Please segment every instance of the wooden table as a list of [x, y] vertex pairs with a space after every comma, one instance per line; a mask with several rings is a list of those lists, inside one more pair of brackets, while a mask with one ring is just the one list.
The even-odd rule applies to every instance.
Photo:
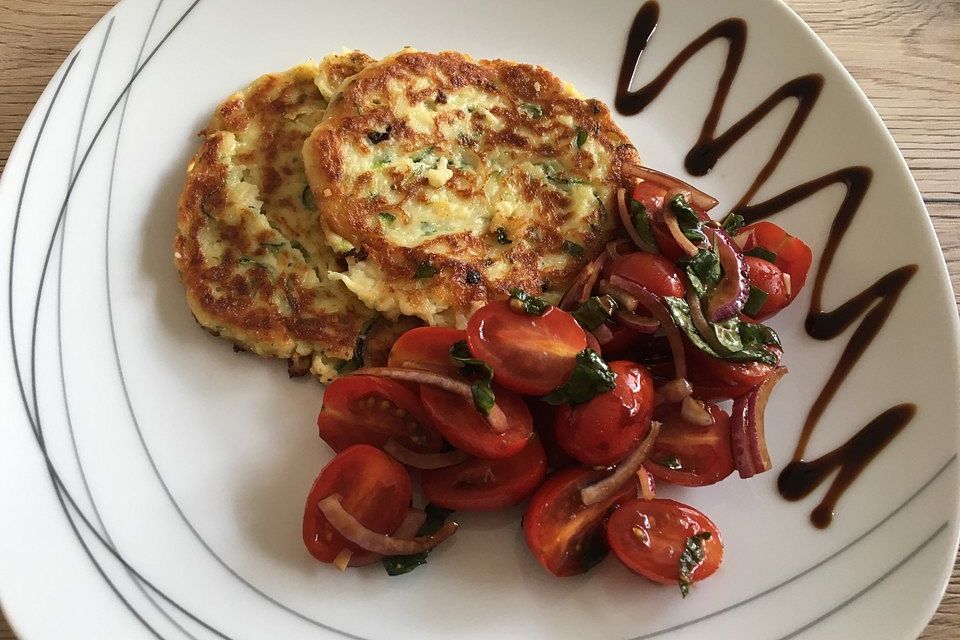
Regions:
[[[921, 189], [946, 258], [956, 297], [960, 302], [960, 0], [788, 0], [790, 4], [828, 44], [865, 90], [901, 148]], [[1, 172], [18, 133], [44, 86], [75, 44], [114, 3], [108, 0], [0, 0], [0, 168]], [[940, 607], [922, 636], [923, 640], [944, 640], [960, 637], [960, 561]], [[13, 633], [0, 613], [0, 640], [15, 640]]]

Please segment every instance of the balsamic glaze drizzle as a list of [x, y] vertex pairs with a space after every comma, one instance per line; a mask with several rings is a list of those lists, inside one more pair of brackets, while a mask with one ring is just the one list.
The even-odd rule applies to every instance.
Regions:
[[772, 216], [832, 185], [844, 185], [846, 192], [831, 225], [829, 238], [817, 266], [805, 328], [809, 336], [819, 340], [832, 340], [861, 318], [830, 376], [810, 410], [791, 461], [778, 477], [779, 492], [786, 500], [798, 500], [810, 494], [836, 470], [840, 471], [809, 518], [818, 529], [830, 525], [837, 500], [868, 464], [908, 423], [916, 413], [916, 405], [902, 403], [883, 412], [839, 447], [814, 460], [804, 461], [805, 450], [820, 418], [842, 384], [882, 328], [907, 284], [917, 272], [917, 265], [905, 265], [886, 274], [869, 287], [832, 311], [822, 310], [822, 290], [838, 248], [871, 185], [873, 170], [864, 166], [850, 166], [792, 188], [764, 202], [751, 204], [751, 200], [781, 162], [818, 101], [825, 80], [821, 74], [802, 75], [781, 85], [770, 96], [725, 131], [717, 135], [717, 124], [731, 87], [741, 65], [747, 41], [747, 22], [738, 18], [728, 18], [714, 25], [684, 48], [651, 82], [631, 92], [630, 87], [642, 54], [659, 23], [659, 4], [654, 0], [643, 3], [631, 26], [619, 75], [615, 106], [620, 113], [631, 116], [642, 111], [663, 91], [680, 68], [707, 45], [720, 38], [728, 43], [727, 57], [710, 108], [697, 141], [685, 158], [685, 168], [693, 175], [704, 176], [728, 150], [781, 103], [792, 98], [797, 100], [795, 109], [773, 153], [733, 209], [750, 223]]

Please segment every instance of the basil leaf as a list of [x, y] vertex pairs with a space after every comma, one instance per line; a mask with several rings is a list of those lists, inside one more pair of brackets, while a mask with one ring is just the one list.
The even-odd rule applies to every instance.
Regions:
[[508, 237], [505, 228], [501, 226], [496, 229], [497, 242], [501, 245], [511, 244], [513, 242]]
[[388, 212], [379, 212], [379, 216], [382, 221], [387, 223], [391, 223], [395, 221], [395, 215]]
[[615, 300], [609, 295], [592, 297], [583, 303], [576, 309], [570, 313], [585, 330], [592, 331], [610, 319], [619, 306]]
[[[392, 556], [384, 558], [382, 563], [388, 575], [393, 576], [406, 574], [427, 562], [429, 551], [425, 551], [420, 553], [403, 556]], [[428, 503], [424, 509], [427, 515], [426, 520], [417, 533], [417, 536], [427, 536], [436, 533], [445, 523], [453, 511], [436, 506]]]
[[760, 310], [767, 299], [768, 295], [766, 292], [751, 284], [750, 287], [749, 295], [743, 307], [743, 311], [746, 315], [755, 316]]
[[566, 383], [543, 398], [548, 404], [557, 405], [566, 402], [572, 406], [584, 403], [603, 393], [611, 390], [615, 387], [616, 373], [612, 371], [604, 360], [593, 349], [587, 348], [577, 355], [575, 368]]
[[650, 219], [647, 214], [646, 206], [630, 197], [629, 204], [631, 220], [636, 231], [641, 238], [652, 247], [658, 247], [651, 227]]
[[535, 104], [529, 103], [524, 103], [519, 106], [530, 115], [534, 119], [540, 119], [543, 115], [543, 111], [541, 107]]
[[[777, 355], [766, 346], [774, 343], [764, 341], [777, 335], [762, 325], [751, 325], [759, 328], [747, 330], [751, 340], [744, 340], [743, 333], [745, 324], [734, 318], [722, 323], [711, 323], [719, 341], [726, 347], [732, 349], [727, 353], [720, 353], [709, 344], [697, 330], [692, 320], [688, 303], [685, 299], [669, 296], [665, 296], [664, 301], [676, 326], [682, 330], [695, 347], [717, 359], [739, 362], [750, 362], [754, 361], [776, 366], [779, 360]], [[735, 329], [738, 334], [740, 345], [737, 349], [737, 341], [731, 333]]]
[[756, 257], [775, 264], [777, 257], [776, 253], [760, 246], [756, 246], [744, 252], [744, 255]]
[[588, 138], [588, 133], [585, 129], [578, 127], [577, 129], [576, 146], [578, 149], [583, 147], [586, 142]]
[[684, 598], [688, 595], [690, 586], [693, 582], [692, 575], [695, 570], [703, 561], [705, 557], [705, 551], [704, 542], [712, 538], [712, 533], [708, 531], [703, 531], [687, 538], [684, 545], [684, 549], [679, 558], [679, 579], [678, 581], [681, 593]]
[[495, 395], [491, 387], [493, 376], [493, 370], [482, 360], [473, 357], [465, 340], [454, 343], [449, 350], [450, 356], [461, 368], [461, 372], [464, 376], [479, 378], [471, 384], [471, 392], [475, 408], [486, 417], [495, 403]]
[[366, 323], [366, 324], [361, 330], [356, 340], [353, 355], [351, 359], [345, 361], [335, 368], [339, 374], [344, 374], [352, 372], [363, 367], [365, 362], [365, 344], [369, 333], [378, 318], [374, 317]]
[[584, 252], [584, 247], [579, 244], [569, 240], [564, 240], [564, 247], [567, 253], [574, 257], [582, 257]]
[[745, 220], [743, 216], [737, 213], [731, 212], [721, 221], [721, 227], [731, 235], [735, 235], [745, 224]]
[[704, 291], [699, 290], [696, 284], [695, 289], [700, 296], [704, 295], [707, 289], [717, 284], [721, 280], [722, 274], [720, 262], [716, 252], [703, 249], [701, 249], [696, 256], [681, 259], [677, 262], [686, 269], [688, 276], [692, 273], [699, 281], [699, 285]]
[[657, 464], [671, 470], [680, 470], [682, 466], [677, 456], [670, 456], [659, 461]]
[[710, 323], [718, 342], [723, 346], [731, 353], [737, 352], [742, 350], [744, 346], [739, 333], [740, 320], [735, 317], [719, 323]]
[[304, 207], [310, 211], [315, 212], [317, 211], [316, 201], [312, 192], [308, 184], [303, 190], [301, 196], [302, 203]]
[[682, 194], [677, 194], [670, 200], [669, 205], [671, 209], [676, 216], [682, 230], [685, 227], [698, 229], [703, 222], [699, 216], [690, 206]]
[[781, 343], [778, 334], [771, 328], [765, 325], [758, 323], [753, 323], [741, 322], [739, 329], [741, 340], [745, 346], [754, 346], [759, 345], [780, 347]]
[[414, 275], [414, 279], [424, 279], [432, 277], [437, 274], [439, 270], [434, 266], [426, 262], [419, 265]]
[[510, 307], [516, 311], [521, 311], [531, 315], [541, 316], [552, 306], [544, 300], [530, 295], [521, 290], [514, 288], [510, 294]]

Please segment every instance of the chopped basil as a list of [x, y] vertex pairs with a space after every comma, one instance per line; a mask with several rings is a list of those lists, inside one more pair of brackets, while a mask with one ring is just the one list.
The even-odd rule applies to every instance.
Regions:
[[393, 162], [393, 157], [388, 154], [384, 154], [376, 159], [373, 163], [373, 168], [381, 168]]
[[364, 366], [365, 358], [364, 354], [366, 341], [369, 333], [376, 321], [376, 316], [366, 323], [358, 335], [355, 344], [354, 352], [352, 358], [344, 361], [340, 365], [336, 367], [338, 374], [346, 374], [361, 368]]
[[570, 313], [584, 329], [591, 331], [595, 329], [611, 318], [618, 307], [617, 302], [609, 295], [592, 297], [583, 303], [576, 309]]
[[411, 157], [412, 162], [417, 163], [421, 163], [434, 154], [434, 147], [430, 146], [423, 149], [418, 152]]
[[745, 225], [745, 220], [743, 216], [737, 213], [731, 212], [721, 221], [721, 226], [729, 235], [734, 235]]
[[423, 279], [430, 278], [436, 275], [439, 270], [434, 266], [427, 262], [423, 262], [418, 267], [414, 275], [414, 279]]
[[308, 250], [297, 240], [293, 240], [291, 243], [291, 247], [299, 251], [302, 255], [306, 261], [310, 262], [310, 254]]
[[283, 241], [278, 243], [261, 243], [261, 246], [266, 247], [273, 255], [277, 255], [284, 246]]
[[[384, 558], [382, 563], [389, 576], [396, 576], [406, 574], [420, 566], [426, 564], [429, 551], [425, 551], [420, 553], [403, 556], [393, 556]], [[437, 532], [445, 523], [453, 511], [436, 506], [428, 503], [424, 509], [427, 517], [416, 536], [428, 536]]]
[[576, 146], [578, 149], [584, 146], [588, 139], [588, 133], [584, 128], [578, 127], [577, 129]]
[[744, 252], [744, 255], [756, 257], [775, 264], [777, 257], [776, 253], [760, 246], [756, 246]]
[[682, 194], [677, 194], [670, 200], [669, 205], [671, 209], [676, 216], [679, 222], [685, 225], [698, 227], [703, 222], [698, 215], [687, 202], [685, 198]]
[[669, 296], [665, 296], [664, 300], [674, 322], [686, 335], [695, 347], [715, 358], [738, 362], [762, 362], [775, 367], [780, 358], [769, 347], [774, 345], [779, 346], [779, 340], [774, 331], [763, 325], [746, 323], [735, 317], [721, 323], [709, 323], [717, 339], [725, 349], [726, 353], [720, 353], [709, 344], [696, 328], [691, 318], [689, 305], [685, 299]]
[[585, 182], [582, 180], [577, 178], [573, 178], [551, 175], [547, 175], [547, 180], [553, 184], [563, 186], [574, 184], [582, 184]]
[[493, 370], [482, 360], [473, 357], [465, 340], [454, 343], [449, 350], [450, 356], [461, 368], [461, 373], [468, 378], [477, 378], [471, 385], [471, 391], [475, 408], [486, 417], [495, 403], [495, 395], [490, 386], [493, 378]]
[[388, 125], [384, 131], [373, 131], [369, 132], [366, 136], [370, 143], [375, 145], [386, 140], [390, 138], [390, 134], [393, 126]]
[[768, 293], [751, 284], [750, 289], [749, 296], [744, 304], [743, 311], [746, 315], [755, 316], [760, 310], [768, 298]]
[[612, 371], [604, 360], [593, 349], [587, 348], [577, 355], [575, 368], [566, 383], [543, 398], [549, 404], [558, 405], [566, 402], [572, 406], [584, 403], [603, 393], [611, 390], [615, 387], [616, 373]]
[[659, 461], [658, 464], [661, 466], [671, 470], [680, 470], [682, 466], [677, 456], [670, 456]]
[[312, 192], [308, 184], [303, 190], [301, 196], [302, 203], [305, 208], [313, 212], [317, 211], [316, 201]]
[[720, 281], [722, 276], [721, 266], [716, 252], [701, 249], [696, 256], [684, 258], [678, 261], [679, 265], [685, 268], [689, 280], [694, 290], [698, 296], [704, 296], [706, 292]]
[[645, 205], [630, 197], [629, 202], [631, 220], [636, 231], [641, 238], [652, 247], [656, 248], [657, 244], [652, 229], [649, 217]]
[[540, 119], [543, 115], [543, 111], [541, 107], [535, 104], [529, 103], [524, 103], [519, 106], [530, 115], [534, 119]]
[[684, 545], [684, 549], [679, 558], [679, 579], [678, 581], [681, 593], [684, 598], [688, 595], [690, 586], [693, 581], [692, 575], [695, 570], [703, 561], [705, 557], [705, 551], [704, 542], [711, 539], [712, 533], [708, 531], [703, 531], [687, 538]]
[[396, 219], [395, 215], [388, 212], [379, 212], [379, 216], [382, 221], [388, 223], [393, 223]]
[[530, 315], [541, 316], [552, 306], [544, 300], [528, 294], [521, 290], [514, 288], [510, 294], [510, 305], [513, 309], [524, 312]]
[[437, 232], [437, 226], [432, 223], [428, 222], [421, 222], [420, 226], [421, 228], [421, 233], [426, 236], [432, 235]]
[[582, 257], [584, 252], [584, 247], [579, 244], [569, 240], [565, 240], [564, 243], [564, 247], [567, 253], [575, 257]]
[[497, 242], [501, 245], [511, 244], [513, 242], [508, 237], [505, 228], [501, 226], [496, 229]]

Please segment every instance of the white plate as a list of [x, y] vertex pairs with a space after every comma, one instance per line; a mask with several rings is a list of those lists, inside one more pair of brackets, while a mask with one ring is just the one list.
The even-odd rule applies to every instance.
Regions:
[[[635, 81], [647, 82], [688, 42], [724, 17], [741, 16], [750, 26], [745, 58], [719, 122], [721, 132], [787, 80], [806, 73], [823, 73], [826, 85], [807, 123], [756, 201], [847, 165], [871, 165], [876, 176], [837, 256], [823, 298], [829, 310], [903, 264], [919, 264], [884, 328], [827, 410], [808, 447], [812, 457], [836, 448], [877, 414], [900, 402], [918, 403], [918, 414], [843, 495], [832, 527], [819, 532], [807, 518], [827, 486], [797, 504], [783, 501], [776, 491], [777, 474], [792, 454], [804, 418], [851, 334], [816, 342], [802, 330], [811, 287], [774, 324], [783, 337], [791, 374], [776, 392], [766, 420], [776, 470], [747, 482], [734, 478], [700, 490], [662, 490], [709, 512], [724, 533], [727, 557], [721, 570], [682, 602], [675, 588], [652, 586], [609, 559], [587, 575], [561, 580], [548, 576], [524, 548], [517, 513], [463, 517], [464, 529], [427, 566], [404, 578], [389, 578], [377, 568], [341, 574], [312, 561], [302, 547], [299, 529], [305, 491], [329, 454], [314, 432], [321, 389], [310, 380], [288, 381], [282, 367], [237, 354], [199, 329], [190, 317], [171, 259], [176, 199], [200, 128], [217, 102], [255, 77], [349, 45], [380, 56], [405, 45], [541, 63], [588, 94], [612, 103], [626, 34], [640, 2], [490, 2], [323, 3], [312, 0], [125, 0], [91, 31], [53, 79], [25, 127], [0, 184], [0, 234], [5, 304], [0, 396], [4, 413], [0, 446], [0, 584], [4, 608], [23, 638], [242, 638], [650, 638], [913, 637], [920, 631], [938, 604], [956, 549], [958, 489], [957, 315], [941, 254], [915, 185], [893, 141], [852, 79], [800, 19], [774, 0], [667, 1]], [[649, 165], [683, 176], [683, 158], [698, 136], [727, 48], [715, 41], [683, 68], [663, 94], [638, 116], [617, 116]], [[735, 146], [699, 184], [729, 207], [744, 193], [775, 145], [795, 108], [789, 99]], [[821, 252], [844, 189], [836, 185], [790, 208], [775, 220]], [[41, 435], [51, 466], [48, 470], [36, 438]]]

